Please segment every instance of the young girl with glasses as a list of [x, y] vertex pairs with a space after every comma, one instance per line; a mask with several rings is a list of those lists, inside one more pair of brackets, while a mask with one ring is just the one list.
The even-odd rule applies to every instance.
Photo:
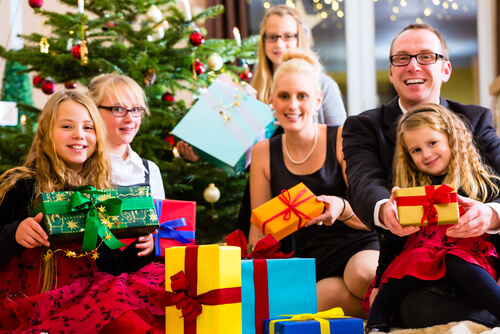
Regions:
[[[410, 290], [422, 288], [425, 281], [440, 281], [444, 284], [452, 284], [457, 289], [463, 290], [470, 302], [487, 310], [500, 320], [500, 288], [497, 282], [498, 276], [493, 263], [498, 257], [494, 244], [498, 242], [498, 235], [483, 234], [475, 237], [455, 238], [447, 235], [447, 230], [457, 228], [462, 225], [459, 221], [456, 225], [439, 225], [422, 227], [410, 235], [399, 254], [390, 254], [383, 246], [381, 250], [375, 285], [379, 290], [370, 291], [363, 305], [367, 304], [368, 299], [373, 300], [367, 322], [366, 333], [379, 332], [388, 332], [390, 328], [390, 317], [401, 300]], [[490, 167], [483, 164], [481, 156], [474, 145], [473, 137], [463, 121], [454, 113], [439, 105], [430, 103], [417, 106], [401, 117], [398, 125], [394, 161], [394, 185], [404, 188], [431, 185], [454, 184], [460, 196], [458, 201], [466, 212], [475, 205], [481, 205], [494, 199], [498, 202], [500, 178], [493, 174]], [[395, 187], [387, 204], [396, 210]]]
[[165, 195], [163, 181], [158, 166], [153, 162], [142, 158], [132, 150], [130, 144], [140, 128], [142, 117], [149, 112], [144, 91], [134, 80], [127, 76], [116, 74], [103, 74], [93, 79], [89, 86], [89, 93], [94, 102], [98, 107], [108, 133], [108, 145], [112, 170], [112, 185], [117, 186], [131, 186], [150, 185], [153, 198], [164, 199]]
[[42, 192], [68, 191], [78, 186], [91, 185], [98, 189], [110, 188], [109, 177], [110, 171], [105, 130], [97, 108], [89, 97], [78, 91], [69, 90], [53, 93], [40, 114], [38, 126], [31, 148], [22, 166], [9, 170], [0, 177], [0, 293], [0, 333], [43, 333], [125, 333], [147, 333], [152, 327], [159, 329], [164, 322], [165, 307], [164, 296], [164, 265], [151, 263], [154, 258], [154, 243], [151, 235], [139, 237], [137, 241], [123, 250], [112, 250], [104, 243], [99, 246], [94, 254], [82, 255], [82, 244], [53, 245], [49, 242], [47, 234], [41, 225], [43, 213], [29, 217], [35, 198]]
[[[310, 49], [308, 37], [299, 13], [294, 9], [285, 5], [277, 5], [267, 10], [261, 24], [260, 39], [258, 46], [258, 60], [257, 65], [254, 71], [254, 77], [251, 84], [257, 91], [257, 98], [265, 103], [269, 103], [269, 95], [273, 80], [273, 75], [277, 68], [281, 63], [281, 56], [286, 50], [298, 48], [306, 50]], [[315, 111], [314, 120], [318, 123], [333, 125], [342, 125], [346, 118], [346, 113], [339, 88], [336, 82], [323, 72], [320, 78], [323, 100], [317, 111]]]

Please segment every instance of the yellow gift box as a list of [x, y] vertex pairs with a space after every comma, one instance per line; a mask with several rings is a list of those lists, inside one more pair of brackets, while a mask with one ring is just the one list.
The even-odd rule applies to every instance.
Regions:
[[280, 240], [304, 226], [307, 221], [323, 213], [324, 209], [324, 204], [316, 199], [316, 197], [302, 182], [287, 190], [283, 190], [281, 194], [253, 210], [252, 209], [251, 222], [261, 230], [264, 235], [271, 234], [275, 239]]
[[239, 247], [228, 246], [208, 245], [194, 246], [174, 247], [165, 249], [165, 264], [166, 280], [165, 284], [167, 297], [166, 318], [166, 333], [205, 334], [216, 334], [241, 333], [242, 329], [241, 286], [241, 251]]
[[402, 226], [414, 225], [415, 226], [425, 226], [454, 224], [458, 222], [459, 218], [459, 211], [457, 194], [454, 185], [448, 185], [445, 184], [441, 185], [396, 189], [396, 200], [398, 211], [398, 215], [399, 221]]

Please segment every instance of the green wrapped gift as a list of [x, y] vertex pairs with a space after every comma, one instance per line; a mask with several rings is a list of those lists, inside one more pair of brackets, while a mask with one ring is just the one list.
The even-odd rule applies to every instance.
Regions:
[[158, 220], [149, 186], [137, 187], [128, 187], [98, 190], [89, 186], [82, 186], [69, 191], [42, 193], [35, 200], [30, 215], [34, 216], [40, 212], [44, 213], [42, 224], [49, 236], [50, 244], [83, 243], [81, 251], [89, 251], [97, 247], [98, 235], [109, 248], [114, 249], [124, 246], [117, 238], [132, 238], [151, 233], [158, 228]]

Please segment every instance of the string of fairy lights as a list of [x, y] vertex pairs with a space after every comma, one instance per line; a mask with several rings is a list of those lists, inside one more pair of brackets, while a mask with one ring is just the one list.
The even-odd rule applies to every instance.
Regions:
[[[389, 6], [390, 10], [388, 19], [393, 22], [399, 19], [410, 15], [415, 16], [415, 23], [424, 23], [425, 19], [434, 16], [439, 20], [451, 21], [454, 14], [461, 12], [466, 13], [475, 8], [478, 0], [421, 0], [417, 1], [413, 0], [373, 0], [376, 6]], [[338, 29], [343, 29], [343, 20], [345, 15], [344, 8], [344, 4], [346, 0], [286, 0], [284, 3], [289, 6], [310, 15], [314, 15], [322, 21], [318, 24], [323, 28], [327, 28], [329, 22], [333, 21]], [[261, 0], [264, 9], [268, 9], [276, 4], [283, 3], [283, 1]], [[247, 0], [249, 3], [258, 0]], [[308, 10], [304, 11], [307, 4]], [[312, 7], [313, 12], [309, 13]]]
[[451, 21], [453, 17], [461, 12], [466, 13], [476, 7], [476, 0], [422, 0], [418, 1], [408, 0], [388, 0], [384, 1], [380, 0], [373, 0], [376, 4], [374, 5], [387, 3], [391, 8], [391, 12], [388, 18], [393, 22], [398, 20], [401, 17], [407, 16], [407, 11], [411, 11], [412, 15], [415, 10], [415, 4], [418, 5], [415, 22], [417, 23], [421, 23], [425, 22], [425, 19], [433, 16], [439, 20]]

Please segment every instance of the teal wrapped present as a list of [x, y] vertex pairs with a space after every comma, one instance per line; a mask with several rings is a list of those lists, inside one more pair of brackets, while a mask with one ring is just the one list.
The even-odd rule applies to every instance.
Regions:
[[264, 320], [264, 334], [301, 334], [305, 333], [312, 334], [363, 334], [363, 320], [357, 318], [345, 317], [341, 308], [337, 307], [332, 309], [314, 314], [300, 314], [285, 316], [287, 318], [275, 319], [268, 319]]
[[30, 216], [34, 216], [40, 212], [44, 213], [42, 224], [48, 235], [50, 244], [83, 243], [82, 251], [86, 252], [96, 248], [98, 235], [112, 250], [125, 245], [116, 238], [129, 238], [149, 234], [158, 228], [158, 220], [151, 195], [150, 187], [128, 187], [97, 190], [88, 186], [83, 186], [69, 191], [42, 193], [35, 199]]
[[317, 309], [316, 288], [315, 259], [297, 258], [290, 258], [286, 259], [258, 259], [241, 261], [242, 281], [242, 334], [261, 334], [263, 321], [269, 318], [275, 318], [282, 314], [301, 313], [315, 313]]
[[172, 131], [172, 135], [178, 140], [182, 140], [190, 144], [198, 155], [203, 159], [223, 170], [232, 176], [238, 176], [243, 172], [250, 162], [251, 149], [257, 141], [270, 137], [275, 131], [277, 127], [273, 113], [269, 106], [252, 97], [244, 92], [243, 88], [236, 85], [232, 85], [222, 80], [215, 80], [184, 117]]

